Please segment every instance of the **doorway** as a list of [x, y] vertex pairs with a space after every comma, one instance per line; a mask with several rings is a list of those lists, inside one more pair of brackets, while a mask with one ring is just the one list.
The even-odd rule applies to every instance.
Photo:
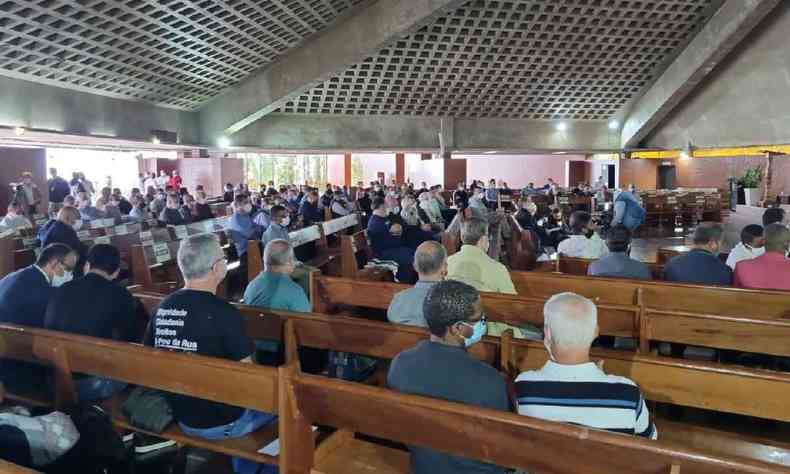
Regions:
[[607, 189], [614, 189], [616, 186], [616, 167], [614, 164], [606, 165], [606, 173]]
[[675, 189], [676, 175], [676, 166], [661, 165], [658, 169], [658, 189], [665, 189], [670, 190]]

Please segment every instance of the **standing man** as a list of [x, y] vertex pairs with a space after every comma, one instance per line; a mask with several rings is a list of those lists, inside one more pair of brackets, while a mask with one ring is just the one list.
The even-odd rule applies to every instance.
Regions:
[[156, 180], [156, 184], [158, 189], [165, 189], [168, 183], [169, 179], [165, 170], [159, 170], [159, 176]]
[[182, 186], [183, 181], [179, 174], [180, 173], [176, 170], [172, 170], [172, 175], [169, 180], [168, 184], [172, 187], [175, 192], [179, 192]]
[[[197, 234], [183, 240], [177, 255], [178, 266], [185, 280], [185, 287], [164, 299], [151, 319], [144, 337], [144, 344], [155, 348], [247, 363], [251, 363], [252, 341], [246, 336], [242, 314], [228, 302], [216, 296], [217, 287], [225, 279], [227, 272], [227, 261], [216, 236], [212, 234]], [[242, 437], [277, 419], [274, 415], [172, 393], [165, 393], [175, 420], [187, 435], [217, 441]], [[233, 468], [236, 473], [257, 472], [260, 466], [241, 458], [232, 458]], [[173, 334], [167, 338], [156, 334]]]
[[27, 171], [22, 173], [22, 189], [28, 202], [28, 209], [25, 210], [31, 218], [38, 212], [38, 206], [40, 205], [42, 198], [40, 191], [35, 183], [33, 183], [33, 177], [32, 173]]
[[51, 178], [48, 180], [49, 200], [49, 212], [50, 216], [54, 216], [63, 206], [63, 202], [66, 196], [70, 194], [71, 190], [68, 182], [57, 175], [57, 171], [54, 167], [49, 169]]
[[644, 223], [646, 214], [645, 210], [641, 205], [635, 195], [631, 184], [629, 190], [616, 193], [614, 200], [614, 215], [611, 226], [622, 224], [632, 232]]

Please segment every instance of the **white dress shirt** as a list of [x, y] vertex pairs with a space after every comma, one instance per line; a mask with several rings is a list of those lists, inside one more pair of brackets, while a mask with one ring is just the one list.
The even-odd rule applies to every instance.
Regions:
[[760, 247], [754, 248], [743, 244], [741, 241], [731, 250], [727, 259], [726, 264], [734, 271], [738, 262], [745, 260], [753, 259], [762, 255], [765, 253], [765, 247]]
[[557, 249], [558, 253], [568, 257], [590, 259], [597, 259], [609, 253], [604, 241], [595, 233], [592, 237], [588, 238], [583, 235], [573, 235], [560, 243]]

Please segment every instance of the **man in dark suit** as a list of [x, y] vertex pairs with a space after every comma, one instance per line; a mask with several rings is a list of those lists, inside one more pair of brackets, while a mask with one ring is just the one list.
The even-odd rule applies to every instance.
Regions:
[[723, 228], [720, 223], [704, 222], [698, 225], [693, 236], [693, 249], [688, 253], [675, 257], [669, 261], [665, 267], [665, 280], [674, 282], [726, 286], [731, 285], [733, 276], [731, 270], [718, 256], [723, 238]]
[[82, 223], [80, 212], [76, 209], [72, 207], [64, 207], [58, 213], [56, 220], [47, 226], [40, 236], [42, 247], [46, 247], [52, 244], [57, 243], [64, 244], [77, 253], [78, 259], [76, 270], [77, 276], [81, 276], [87, 250], [78, 237], [77, 231], [81, 229]]
[[[0, 322], [43, 328], [47, 307], [53, 292], [53, 287], [60, 286], [70, 280], [77, 262], [77, 255], [71, 248], [62, 244], [52, 244], [43, 249], [35, 264], [10, 274], [0, 280]], [[4, 361], [0, 373], [3, 383], [13, 391], [18, 389], [23, 391], [27, 388], [41, 386], [45, 379], [45, 373], [40, 366], [8, 361]]]

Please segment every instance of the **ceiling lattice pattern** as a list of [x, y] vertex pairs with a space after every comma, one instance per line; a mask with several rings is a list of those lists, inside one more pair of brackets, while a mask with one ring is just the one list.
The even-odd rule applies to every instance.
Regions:
[[352, 8], [363, 0], [0, 0], [0, 73], [14, 77], [188, 110], [193, 110], [241, 80], [253, 71], [270, 63], [286, 51], [303, 42], [305, 38], [325, 27], [346, 10]]
[[663, 63], [677, 53], [720, 4], [721, 0], [473, 0], [460, 9], [428, 26], [286, 104], [280, 111], [291, 113], [380, 114], [433, 116], [598, 120], [607, 118], [633, 98], [649, 83]]

